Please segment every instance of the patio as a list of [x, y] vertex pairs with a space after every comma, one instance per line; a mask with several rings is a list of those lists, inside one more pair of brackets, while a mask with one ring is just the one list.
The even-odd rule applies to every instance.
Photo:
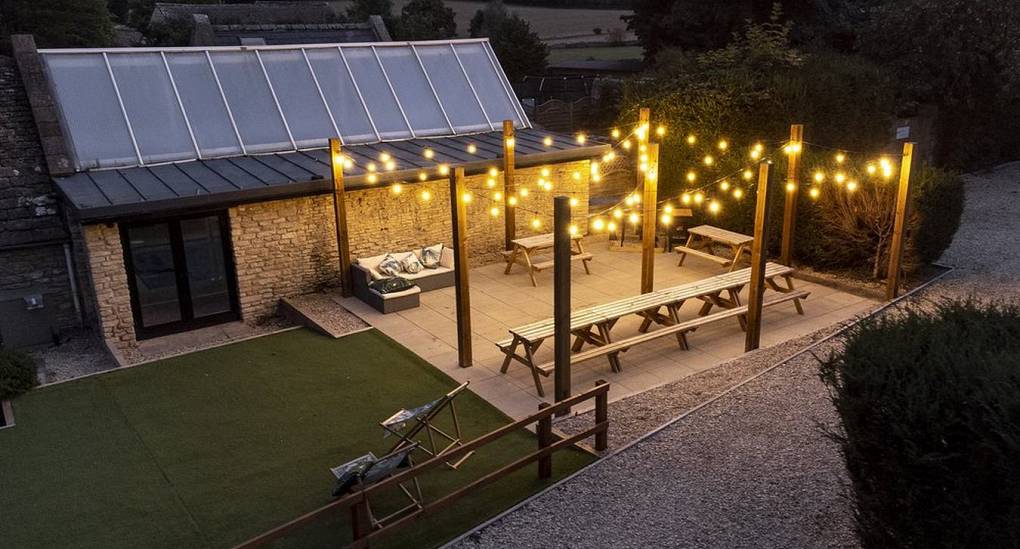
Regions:
[[[455, 295], [453, 287], [422, 293], [419, 308], [383, 315], [355, 298], [339, 299], [342, 305], [458, 381], [471, 380], [470, 389], [515, 419], [534, 412], [543, 399], [537, 396], [530, 371], [519, 363], [512, 363], [506, 375], [499, 373], [504, 356], [494, 343], [507, 338], [509, 329], [553, 316], [552, 270], [537, 275], [538, 287], [533, 287], [525, 269], [516, 265], [510, 275], [505, 275], [503, 262], [470, 269], [470, 279], [474, 366], [465, 369], [457, 365]], [[703, 326], [689, 336], [690, 351], [680, 350], [672, 337], [662, 338], [632, 349], [621, 355], [622, 373], [612, 373], [606, 358], [595, 359], [572, 366], [573, 390], [591, 387], [598, 378], [611, 382], [610, 400], [616, 400], [712, 368], [744, 353], [744, 334], [735, 321]], [[877, 301], [798, 279], [797, 288], [812, 292], [804, 304], [805, 316], [797, 315], [792, 302], [764, 309], [762, 343], [764, 347], [807, 334], [828, 325], [848, 319], [878, 305]], [[580, 262], [572, 262], [572, 309], [576, 309], [636, 295], [640, 292], [640, 254], [627, 251], [612, 251], [604, 236], [585, 237], [585, 247], [595, 255], [587, 276]], [[690, 257], [681, 268], [676, 266], [676, 254], [655, 254], [655, 288], [664, 288], [724, 273], [715, 263]], [[623, 334], [636, 334], [641, 319], [636, 315], [623, 319], [614, 331]], [[552, 359], [551, 340], [538, 351], [538, 360]], [[684, 305], [685, 318], [693, 318], [700, 303]], [[552, 402], [552, 378], [545, 378], [546, 402]]]

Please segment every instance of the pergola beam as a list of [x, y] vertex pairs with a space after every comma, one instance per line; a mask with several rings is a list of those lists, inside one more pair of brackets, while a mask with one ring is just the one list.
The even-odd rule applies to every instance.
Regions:
[[351, 257], [347, 222], [346, 201], [343, 171], [344, 161], [341, 149], [341, 143], [339, 138], [329, 138], [331, 175], [332, 183], [334, 212], [341, 285], [341, 296], [350, 297], [352, 293]]

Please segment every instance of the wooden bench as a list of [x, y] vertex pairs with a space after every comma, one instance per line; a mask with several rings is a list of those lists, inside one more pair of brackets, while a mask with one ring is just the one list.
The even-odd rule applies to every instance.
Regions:
[[[621, 318], [635, 314], [644, 317], [638, 333], [656, 334], [652, 339], [674, 334], [681, 349], [688, 349], [686, 335], [701, 325], [723, 319], [736, 317], [742, 329], [746, 326], [746, 308], [740, 301], [739, 293], [750, 281], [750, 269], [746, 268], [693, 282], [574, 311], [571, 315], [572, 363], [600, 356], [606, 356], [614, 373], [622, 370], [618, 354], [645, 340], [628, 339], [626, 345], [617, 345], [612, 336], [612, 330]], [[530, 369], [539, 395], [544, 396], [540, 376], [548, 376], [551, 371], [551, 364], [538, 364], [534, 356], [544, 341], [554, 336], [555, 328], [552, 318], [510, 329], [511, 338], [495, 343], [505, 355], [501, 370], [505, 374], [512, 361], [520, 362]], [[793, 268], [769, 262], [765, 270], [765, 277], [768, 288], [783, 295], [767, 300], [765, 307], [792, 300], [801, 315], [803, 311], [800, 301], [808, 296], [807, 292], [795, 290], [792, 283]], [[679, 312], [684, 303], [693, 299], [700, 300], [702, 304], [697, 318], [692, 321], [681, 321]], [[670, 328], [647, 332], [653, 324]], [[712, 307], [724, 308], [721, 312], [710, 315]], [[591, 345], [592, 349], [584, 350], [584, 345]], [[673, 330], [678, 325], [687, 327]]]
[[[553, 260], [535, 262], [532, 254], [553, 248], [554, 244], [554, 236], [551, 232], [512, 240], [513, 249], [501, 252], [506, 263], [504, 274], [510, 274], [513, 264], [520, 263], [526, 268], [533, 286], [537, 286], [535, 273], [553, 267]], [[571, 236], [573, 248], [571, 252], [571, 259], [582, 261], [586, 274], [590, 274], [589, 262], [593, 259], [593, 254], [584, 251], [581, 234]]]
[[[678, 266], [682, 266], [687, 256], [695, 256], [718, 263], [723, 267], [729, 267], [731, 271], [735, 269], [741, 258], [753, 241], [754, 237], [708, 225], [701, 225], [688, 229], [689, 238], [684, 246], [675, 246], [674, 251], [679, 255]], [[733, 255], [732, 259], [716, 255], [713, 247], [717, 244], [722, 244], [730, 247]], [[700, 246], [703, 250], [696, 249]]]

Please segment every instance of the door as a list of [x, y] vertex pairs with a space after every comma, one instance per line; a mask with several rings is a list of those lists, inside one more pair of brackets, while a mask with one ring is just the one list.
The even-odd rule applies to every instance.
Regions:
[[141, 339], [239, 319], [226, 213], [221, 212], [152, 222], [122, 224], [122, 238], [129, 280], [137, 338]]

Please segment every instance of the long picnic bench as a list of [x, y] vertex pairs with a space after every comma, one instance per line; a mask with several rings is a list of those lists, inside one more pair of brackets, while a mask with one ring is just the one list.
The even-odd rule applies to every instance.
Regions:
[[[613, 372], [623, 371], [619, 355], [634, 346], [662, 337], [674, 335], [681, 349], [688, 350], [687, 334], [706, 324], [736, 317], [742, 329], [746, 329], [747, 306], [741, 303], [739, 293], [750, 281], [750, 267], [681, 285], [586, 308], [572, 312], [570, 330], [574, 339], [571, 349], [571, 364], [606, 355]], [[552, 338], [555, 331], [553, 318], [510, 329], [511, 338], [495, 343], [505, 355], [501, 370], [505, 375], [512, 361], [520, 362], [531, 370], [538, 394], [544, 396], [540, 375], [547, 377], [553, 372], [553, 362], [539, 363], [534, 356], [545, 340]], [[795, 289], [792, 282], [793, 268], [769, 262], [764, 270], [767, 287], [778, 293], [765, 299], [762, 306], [767, 307], [793, 300], [798, 314], [804, 314], [800, 300], [808, 297], [809, 292]], [[619, 320], [630, 315], [643, 316], [638, 335], [614, 341], [612, 331]], [[684, 303], [693, 299], [700, 300], [702, 305], [695, 319], [681, 320], [679, 312]], [[710, 312], [716, 307], [723, 309], [715, 313]], [[661, 327], [650, 331], [653, 324]]]
[[[674, 251], [679, 255], [678, 266], [682, 266], [687, 256], [694, 256], [713, 261], [724, 267], [729, 267], [731, 272], [735, 269], [741, 258], [753, 241], [754, 237], [708, 225], [701, 225], [688, 229], [689, 238], [684, 246], [675, 246]], [[733, 254], [732, 258], [723, 257], [715, 254], [714, 247], [717, 243], [730, 247]], [[696, 248], [701, 247], [705, 252]]]

